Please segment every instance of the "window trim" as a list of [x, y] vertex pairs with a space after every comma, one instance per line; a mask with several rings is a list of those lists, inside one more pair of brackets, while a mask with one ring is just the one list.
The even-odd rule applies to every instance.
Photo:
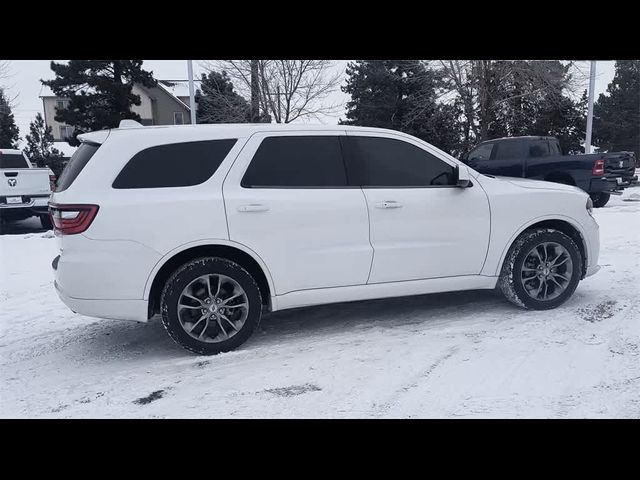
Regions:
[[[274, 130], [254, 132], [248, 138], [237, 158], [242, 164], [232, 168], [231, 172], [235, 171], [232, 178], [225, 179], [225, 181], [234, 181], [240, 188], [248, 190], [272, 190], [276, 189], [285, 190], [306, 190], [310, 189], [317, 190], [372, 189], [420, 189], [443, 188], [460, 188], [456, 185], [404, 186], [365, 186], [357, 185], [335, 186], [259, 186], [255, 187], [242, 185], [242, 180], [252, 161], [254, 156], [262, 142], [267, 138], [272, 137], [295, 136], [336, 136], [340, 137], [359, 136], [379, 137], [399, 140], [414, 145], [448, 164], [457, 172], [459, 168], [467, 168], [464, 164], [433, 146], [415, 137], [410, 137], [400, 133], [382, 131], [362, 130], [310, 130], [303, 129], [297, 130], [278, 131]], [[344, 146], [340, 140], [341, 148], [348, 184], [349, 182], [349, 172], [346, 164]]]

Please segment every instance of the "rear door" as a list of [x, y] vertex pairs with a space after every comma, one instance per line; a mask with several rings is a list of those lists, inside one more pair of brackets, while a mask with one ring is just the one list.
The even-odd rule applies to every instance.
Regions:
[[299, 290], [366, 284], [371, 265], [373, 250], [369, 241], [369, 224], [366, 201], [361, 188], [348, 187], [340, 140], [343, 131], [255, 133], [244, 147], [225, 180], [223, 190], [230, 239], [252, 249], [266, 264], [272, 277], [277, 295]]

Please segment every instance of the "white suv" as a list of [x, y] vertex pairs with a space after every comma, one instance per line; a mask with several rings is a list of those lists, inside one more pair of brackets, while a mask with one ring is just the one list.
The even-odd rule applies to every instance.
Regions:
[[146, 127], [125, 120], [119, 128], [80, 135], [82, 143], [61, 176], [49, 206], [60, 245], [60, 255], [54, 259], [55, 286], [62, 301], [75, 312], [97, 317], [145, 321], [160, 312], [167, 331], [181, 346], [203, 355], [227, 351], [241, 345], [258, 325], [262, 312], [328, 303], [471, 289], [500, 289], [516, 305], [534, 309], [550, 309], [570, 298], [581, 279], [598, 271], [599, 235], [588, 195], [577, 188], [554, 183], [482, 175], [424, 141], [396, 131], [362, 127], [259, 124]]

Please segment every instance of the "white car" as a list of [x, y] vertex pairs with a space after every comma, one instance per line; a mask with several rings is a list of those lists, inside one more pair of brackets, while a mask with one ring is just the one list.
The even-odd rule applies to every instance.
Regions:
[[48, 168], [37, 168], [33, 166], [27, 157], [22, 151], [14, 149], [0, 149], [0, 232], [3, 222], [22, 220], [34, 216], [39, 216], [43, 228], [53, 228], [48, 212], [48, 203], [55, 180], [53, 172]]
[[554, 183], [482, 175], [426, 142], [396, 131], [363, 127], [255, 124], [146, 127], [124, 120], [119, 128], [80, 135], [82, 143], [59, 179], [50, 206], [61, 254], [54, 259], [55, 286], [62, 301], [73, 311], [96, 317], [145, 321], [159, 312], [170, 336], [185, 348], [204, 355], [238, 348], [252, 333], [264, 312], [321, 304], [472, 289], [500, 289], [514, 304], [531, 309], [551, 309], [569, 299], [581, 279], [598, 271], [599, 231], [588, 195], [577, 188]]

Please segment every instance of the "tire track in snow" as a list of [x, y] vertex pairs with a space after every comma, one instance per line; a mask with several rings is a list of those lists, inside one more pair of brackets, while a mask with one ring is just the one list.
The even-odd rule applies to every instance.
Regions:
[[384, 415], [392, 408], [400, 403], [401, 399], [406, 395], [424, 383], [436, 369], [440, 367], [458, 352], [460, 347], [457, 344], [456, 346], [450, 347], [445, 354], [439, 357], [426, 369], [416, 376], [414, 378], [412, 382], [406, 384], [397, 390], [391, 395], [390, 399], [374, 408], [373, 415], [377, 417]]

